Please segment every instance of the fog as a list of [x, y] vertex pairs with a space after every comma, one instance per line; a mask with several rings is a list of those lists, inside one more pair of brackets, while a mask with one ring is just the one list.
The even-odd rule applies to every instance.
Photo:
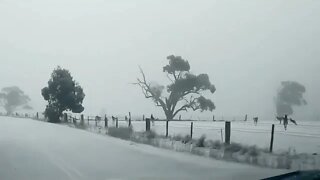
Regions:
[[0, 105], [3, 106], [3, 107], [9, 115], [15, 111], [18, 107], [23, 106], [22, 109], [28, 110], [32, 110], [32, 108], [28, 103], [31, 99], [26, 95], [24, 93], [19, 87], [14, 86], [12, 87], [5, 87], [1, 89], [0, 96]]
[[153, 114], [159, 117], [164, 116], [160, 108], [154, 106], [152, 101], [144, 98], [140, 88], [131, 84], [140, 76], [138, 67], [141, 66], [149, 80], [165, 86], [168, 82], [162, 69], [168, 62], [166, 57], [172, 54], [181, 56], [189, 61], [193, 74], [207, 73], [217, 89], [212, 98], [217, 108], [212, 112], [190, 112], [181, 114], [183, 118], [211, 118], [214, 113], [216, 117], [239, 118], [246, 114], [273, 120], [277, 112], [274, 101], [281, 81], [297, 81], [307, 88], [304, 97], [308, 104], [301, 107], [294, 107], [294, 118], [299, 119], [320, 119], [320, 99], [318, 94], [320, 90], [320, 20], [320, 1], [222, 1], [160, 0], [156, 1], [100, 0], [0, 0], [0, 88], [14, 85], [20, 87], [30, 98], [34, 111], [44, 111], [46, 103], [41, 95], [41, 89], [46, 86], [52, 71], [58, 65], [70, 70], [74, 78], [83, 88], [86, 95], [84, 100], [85, 114], [96, 114], [103, 112], [110, 115], [123, 114], [131, 111], [133, 115]]

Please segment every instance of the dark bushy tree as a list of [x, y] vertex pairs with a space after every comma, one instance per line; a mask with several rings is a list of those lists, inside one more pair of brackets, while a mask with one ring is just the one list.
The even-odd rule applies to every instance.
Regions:
[[63, 111], [71, 111], [74, 113], [80, 113], [85, 109], [82, 105], [83, 100], [85, 96], [82, 88], [79, 84], [74, 81], [69, 71], [58, 66], [52, 73], [49, 81], [48, 82], [48, 87], [44, 87], [41, 93], [45, 100], [48, 101], [48, 105], [46, 107], [44, 114], [48, 118], [49, 122], [53, 122], [55, 123], [60, 122], [60, 118], [62, 115]]
[[[208, 91], [214, 93], [216, 89], [214, 85], [211, 83], [207, 74], [193, 75], [195, 74], [190, 73], [190, 67], [189, 62], [183, 59], [179, 56], [172, 55], [167, 57], [169, 64], [163, 67], [163, 72], [165, 72], [171, 83], [166, 87], [159, 85], [155, 85], [147, 82], [145, 75], [142, 69], [140, 69], [142, 75], [142, 79], [138, 78], [136, 83], [133, 84], [139, 85], [142, 89], [142, 91], [146, 98], [150, 98], [154, 101], [156, 105], [162, 108], [168, 120], [172, 120], [179, 112], [184, 111], [191, 109], [194, 111], [199, 110], [203, 111], [206, 110], [212, 111], [215, 107], [214, 103], [209, 99], [207, 99], [202, 95], [204, 91]], [[163, 91], [165, 88], [167, 91], [167, 96]]]
[[299, 106], [306, 105], [307, 101], [304, 99], [303, 95], [306, 91], [306, 90], [305, 86], [297, 82], [293, 81], [283, 81], [279, 90], [276, 99], [276, 106], [277, 114], [278, 116], [291, 115], [293, 114], [293, 106]]
[[21, 106], [24, 106], [21, 108], [29, 110], [33, 108], [27, 103], [30, 101], [30, 98], [26, 95], [24, 93], [20, 88], [16, 86], [11, 86], [13, 87], [6, 87], [1, 90], [0, 95], [0, 100], [1, 104], [7, 112], [7, 114], [12, 114], [13, 111], [17, 108]]

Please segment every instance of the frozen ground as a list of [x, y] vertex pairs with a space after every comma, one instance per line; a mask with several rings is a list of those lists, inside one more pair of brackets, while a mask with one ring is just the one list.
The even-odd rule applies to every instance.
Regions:
[[135, 144], [117, 139], [59, 125], [36, 121], [28, 119], [21, 119], [5, 117], [0, 117], [0, 179], [11, 180], [25, 179], [42, 180], [72, 179], [76, 180], [87, 179], [97, 179], [101, 180], [112, 179], [218, 179], [258, 179], [283, 173], [284, 171], [272, 169], [266, 169], [234, 163], [225, 162], [156, 148], [147, 145]]
[[[259, 122], [257, 126], [254, 125], [252, 121], [245, 122], [241, 121], [234, 121], [231, 125], [231, 141], [248, 145], [256, 145], [262, 148], [269, 148], [271, 135], [271, 127], [273, 122], [275, 125], [274, 148], [275, 151], [286, 151], [290, 149], [299, 153], [316, 153], [320, 154], [320, 122], [312, 121], [298, 121], [299, 125], [296, 126], [290, 123], [286, 132], [282, 124], [281, 126], [277, 121], [269, 121]], [[210, 121], [206, 122], [202, 121], [196, 121], [194, 124], [194, 138], [200, 137], [204, 133], [208, 139], [217, 140], [221, 140], [225, 138], [221, 136], [221, 129], [224, 137], [224, 122], [214, 122]], [[184, 135], [190, 134], [190, 122], [181, 122], [173, 121], [169, 123], [169, 135], [175, 135], [179, 134]], [[150, 128], [160, 134], [165, 135], [165, 122], [156, 121]], [[136, 131], [145, 131], [145, 122], [133, 121], [132, 124]], [[123, 121], [119, 121], [119, 126], [127, 126], [127, 122]], [[103, 120], [100, 125], [104, 125]], [[112, 125], [112, 121], [108, 123]]]

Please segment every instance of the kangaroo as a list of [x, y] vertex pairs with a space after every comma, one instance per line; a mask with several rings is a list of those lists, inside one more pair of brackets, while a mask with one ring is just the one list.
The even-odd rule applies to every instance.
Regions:
[[253, 120], [254, 120], [254, 124], [257, 125], [258, 121], [258, 117], [254, 117]]
[[297, 125], [296, 121], [291, 118], [289, 120], [296, 125]]
[[276, 115], [276, 119], [280, 122], [281, 125], [282, 123], [283, 117], [277, 116]]
[[287, 130], [288, 120], [288, 116], [286, 114], [283, 119], [283, 122], [285, 130]]

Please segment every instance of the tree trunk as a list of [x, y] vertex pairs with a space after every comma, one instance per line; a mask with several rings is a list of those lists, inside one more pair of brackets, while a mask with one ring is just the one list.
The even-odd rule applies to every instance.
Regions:
[[174, 116], [173, 117], [173, 112], [169, 109], [171, 108], [166, 106], [168, 105], [164, 106], [162, 106], [164, 112], [166, 116], [166, 120], [171, 121], [169, 120], [173, 120]]
[[168, 121], [173, 120], [174, 116], [173, 118], [173, 113], [167, 112], [166, 114], [166, 118]]

